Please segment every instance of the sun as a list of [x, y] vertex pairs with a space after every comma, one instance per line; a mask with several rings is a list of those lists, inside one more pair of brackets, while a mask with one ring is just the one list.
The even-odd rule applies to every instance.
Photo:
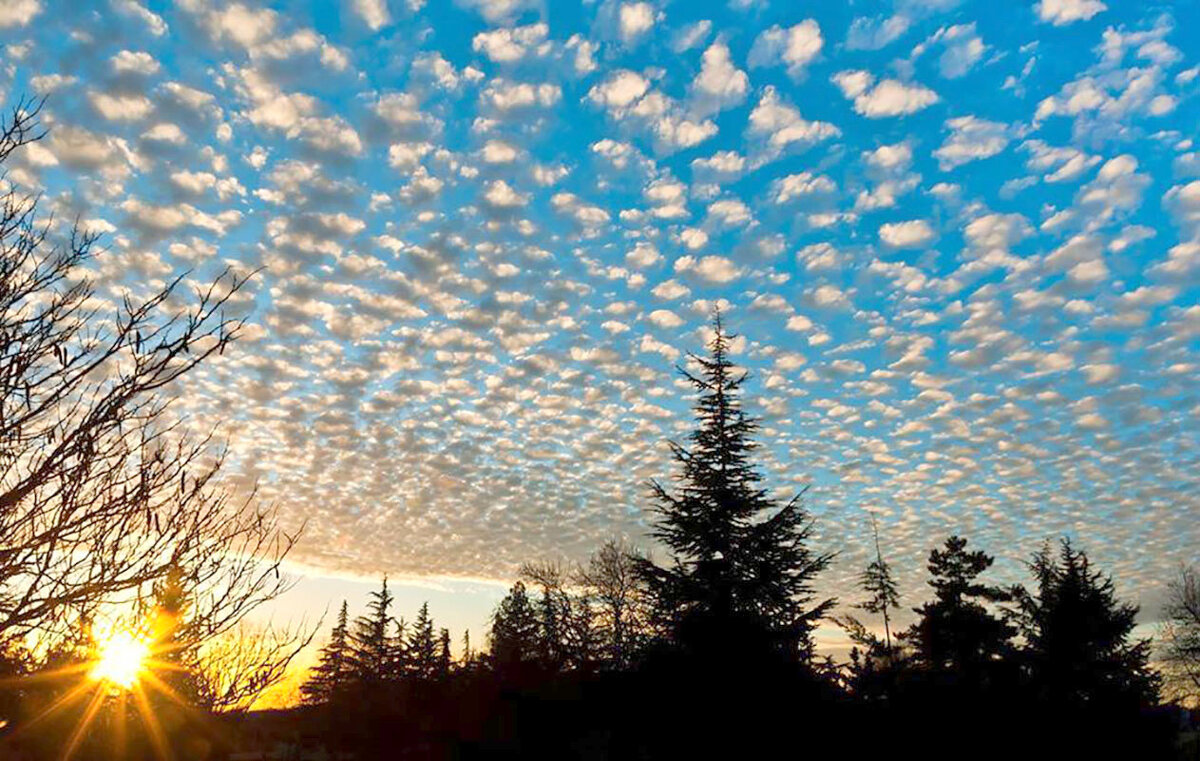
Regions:
[[107, 683], [125, 690], [131, 689], [138, 681], [145, 667], [146, 660], [149, 655], [149, 646], [147, 642], [126, 632], [116, 632], [101, 645], [99, 657], [89, 675], [93, 680]]

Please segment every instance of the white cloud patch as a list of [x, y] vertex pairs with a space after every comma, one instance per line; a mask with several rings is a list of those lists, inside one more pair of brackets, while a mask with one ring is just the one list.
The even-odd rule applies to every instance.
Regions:
[[492, 24], [502, 24], [527, 11], [536, 9], [540, 5], [540, 0], [454, 0], [459, 6], [476, 11], [488, 22]]
[[948, 79], [957, 79], [966, 76], [982, 58], [988, 48], [976, 31], [976, 26], [974, 22], [967, 24], [960, 24], [942, 28], [913, 51], [914, 59], [932, 46], [943, 50], [938, 58], [938, 66], [940, 75]]
[[627, 265], [635, 269], [645, 269], [653, 266], [661, 261], [662, 257], [657, 248], [653, 244], [643, 241], [637, 243], [634, 248], [627, 252], [625, 259]]
[[151, 55], [144, 51], [138, 51], [122, 50], [110, 59], [110, 64], [114, 73], [121, 74], [135, 74], [145, 76], [149, 76], [158, 72], [161, 67], [158, 61]]
[[168, 27], [162, 17], [146, 8], [137, 0], [115, 0], [112, 4], [115, 10], [124, 15], [138, 18], [144, 23], [148, 31], [155, 37], [161, 37], [167, 33]]
[[703, 118], [740, 104], [744, 101], [749, 87], [749, 79], [745, 72], [740, 70], [731, 62], [729, 47], [720, 41], [710, 46], [702, 56], [702, 69], [691, 85], [691, 109], [694, 114]]
[[1031, 155], [1025, 164], [1029, 170], [1043, 174], [1043, 180], [1050, 183], [1071, 182], [1079, 179], [1089, 170], [1101, 161], [1101, 157], [1088, 154], [1077, 148], [1052, 146], [1040, 140], [1029, 140], [1020, 146]]
[[699, 46], [708, 38], [712, 30], [712, 22], [705, 18], [687, 25], [678, 30], [672, 40], [671, 47], [674, 52], [681, 53]]
[[0, 0], [0, 28], [7, 28], [22, 27], [26, 25], [43, 10], [40, 0]]
[[809, 172], [803, 172], [783, 177], [774, 181], [772, 185], [771, 196], [774, 202], [778, 204], [783, 204], [795, 199], [800, 199], [813, 196], [834, 193], [837, 189], [836, 183], [825, 175], [815, 175]]
[[[1186, 184], [1173, 186], [1164, 194], [1163, 205], [1171, 215], [1176, 225], [1189, 237], [1194, 240], [1200, 240], [1200, 181], [1193, 181]], [[1191, 259], [1198, 259], [1193, 252]], [[1176, 257], [1173, 250], [1172, 259], [1183, 257]]]
[[1008, 127], [1004, 124], [981, 119], [973, 116], [964, 116], [948, 120], [945, 125], [950, 134], [941, 146], [933, 154], [938, 160], [941, 169], [950, 170], [967, 163], [997, 155], [1006, 148], [1010, 141]]
[[621, 114], [644, 96], [650, 88], [650, 81], [636, 72], [628, 70], [619, 70], [610, 75], [606, 80], [593, 86], [589, 91], [588, 98], [592, 102], [605, 108], [614, 115]]
[[638, 41], [653, 28], [660, 15], [649, 2], [627, 2], [620, 4], [618, 12], [618, 33], [621, 40], [627, 44], [632, 44]]
[[611, 215], [601, 207], [588, 203], [581, 198], [572, 193], [560, 192], [551, 197], [551, 204], [555, 210], [574, 219], [581, 229], [590, 234], [594, 233], [610, 221]]
[[528, 197], [518, 192], [503, 180], [496, 180], [489, 184], [483, 196], [484, 203], [495, 209], [507, 210], [523, 207], [528, 203]]
[[812, 19], [807, 19], [786, 29], [776, 25], [760, 33], [755, 40], [747, 60], [750, 68], [767, 67], [781, 65], [786, 66], [789, 75], [795, 78], [801, 76], [807, 67], [821, 52], [824, 46], [824, 40], [818, 23]]
[[692, 278], [705, 284], [714, 285], [728, 283], [740, 277], [741, 271], [733, 261], [726, 257], [715, 255], [695, 257], [689, 255], [678, 258], [674, 264], [674, 270], [676, 274]]
[[880, 226], [879, 231], [880, 240], [886, 245], [893, 248], [915, 248], [925, 246], [935, 238], [935, 232], [926, 220], [910, 220], [896, 223], [886, 223]]
[[907, 15], [895, 14], [890, 16], [864, 17], [855, 18], [848, 31], [846, 45], [849, 50], [879, 50], [900, 37], [911, 27], [912, 21]]
[[546, 41], [550, 29], [544, 22], [525, 26], [500, 28], [476, 34], [472, 41], [472, 49], [485, 55], [489, 60], [499, 63], [513, 63], [531, 56], [543, 56], [549, 53], [549, 46]]
[[804, 119], [795, 107], [782, 100], [775, 88], [768, 86], [764, 90], [759, 102], [751, 112], [746, 133], [751, 140], [760, 144], [763, 155], [758, 159], [758, 163], [772, 160], [791, 148], [803, 148], [841, 135], [841, 130], [831, 123]]
[[603, 81], [590, 88], [587, 98], [592, 103], [605, 109], [611, 118], [631, 124], [652, 135], [657, 152], [668, 153], [696, 146], [714, 136], [718, 131], [715, 123], [709, 119], [687, 115], [680, 105], [671, 98], [656, 90], [651, 89], [649, 80], [637, 73], [629, 70], [618, 70]]
[[378, 31], [390, 23], [391, 19], [386, 0], [352, 0], [351, 5], [356, 16], [372, 31]]
[[1058, 26], [1069, 24], [1074, 22], [1088, 20], [1107, 9], [1107, 5], [1099, 0], [1039, 0], [1034, 7], [1040, 20]]
[[1094, 143], [1126, 137], [1130, 125], [1137, 120], [1160, 120], [1175, 112], [1179, 102], [1178, 96], [1171, 92], [1167, 71], [1181, 59], [1181, 53], [1165, 41], [1174, 29], [1168, 16], [1159, 16], [1151, 28], [1132, 31], [1110, 28], [1103, 33], [1101, 44], [1094, 49], [1098, 60], [1061, 88], [1058, 93], [1042, 100], [1035, 111], [1035, 128], [1051, 117], [1070, 117], [1073, 121], [1073, 138], [1077, 144]]
[[110, 94], [103, 92], [90, 92], [88, 98], [93, 108], [105, 119], [112, 121], [122, 121], [127, 122], [140, 121], [146, 118], [153, 109], [153, 104], [149, 99], [141, 95]]
[[543, 109], [555, 106], [562, 98], [561, 86], [551, 83], [516, 82], [498, 78], [492, 80], [480, 93], [480, 100], [502, 115], [539, 108]]
[[917, 83], [909, 84], [893, 79], [885, 79], [876, 83], [873, 74], [864, 70], [845, 70], [833, 75], [833, 82], [839, 87], [846, 98], [852, 100], [856, 112], [869, 118], [879, 118], [908, 115], [928, 107], [939, 101], [939, 97], [934, 91]]

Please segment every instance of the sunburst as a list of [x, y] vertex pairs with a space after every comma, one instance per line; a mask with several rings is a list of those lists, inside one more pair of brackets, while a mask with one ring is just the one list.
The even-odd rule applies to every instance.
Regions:
[[184, 709], [188, 704], [163, 680], [166, 673], [186, 670], [170, 657], [175, 648], [164, 642], [164, 616], [160, 614], [152, 624], [141, 629], [117, 629], [93, 633], [93, 657], [87, 661], [40, 674], [34, 679], [43, 680], [68, 679], [75, 685], [36, 717], [25, 723], [17, 732], [31, 732], [52, 717], [77, 707], [83, 706], [82, 716], [63, 747], [62, 760], [74, 758], [89, 729], [107, 703], [113, 702], [118, 723], [114, 730], [123, 737], [125, 733], [126, 706], [133, 706], [157, 755], [162, 759], [170, 758], [169, 745], [155, 712], [152, 696], [161, 697]]
[[147, 665], [150, 654], [150, 644], [144, 638], [122, 631], [112, 635], [100, 645], [98, 658], [89, 674], [90, 678], [120, 689], [129, 690], [138, 682]]

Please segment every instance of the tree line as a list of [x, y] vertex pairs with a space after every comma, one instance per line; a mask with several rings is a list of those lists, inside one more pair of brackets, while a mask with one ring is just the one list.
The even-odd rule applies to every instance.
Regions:
[[[397, 682], [408, 679], [415, 680], [443, 679], [449, 676], [453, 662], [449, 631], [444, 628], [436, 630], [426, 603], [422, 605], [411, 624], [391, 614], [394, 601], [385, 577], [380, 590], [372, 592], [367, 613], [351, 622], [348, 616], [348, 604], [343, 602], [327, 643], [321, 650], [319, 664], [313, 668], [301, 691], [306, 703], [325, 703], [352, 689]], [[469, 653], [463, 663], [470, 663]]]
[[[903, 747], [932, 733], [956, 748], [979, 743], [987, 727], [1008, 726], [1006, 734], [973, 751], [978, 758], [1039, 749], [1172, 758], [1179, 715], [1161, 707], [1163, 675], [1152, 663], [1152, 641], [1135, 635], [1138, 607], [1118, 598], [1113, 578], [1094, 566], [1086, 552], [1068, 538], [1041, 546], [1028, 560], [1030, 584], [1001, 586], [986, 579], [995, 558], [952, 535], [927, 556], [929, 599], [912, 609], [917, 620], [898, 632], [892, 626], [903, 602], [875, 524], [872, 559], [859, 575], [857, 613], [834, 614], [837, 601], [818, 597], [815, 583], [833, 557], [810, 548], [813, 524], [799, 495], [783, 502], [770, 495], [754, 462], [758, 423], [743, 411], [740, 392], [747, 376], [729, 358], [730, 339], [718, 313], [707, 352], [679, 370], [695, 389], [695, 428], [683, 444], [671, 443], [677, 470], [672, 484], [650, 483], [657, 514], [652, 535], [669, 553], [660, 563], [624, 543], [606, 542], [587, 563], [572, 567], [546, 562], [529, 564], [494, 611], [486, 653], [465, 652], [460, 664], [443, 661], [437, 679], [500, 686], [502, 710], [533, 712], [536, 730], [477, 740], [481, 747], [545, 750], [596, 732], [595, 725], [570, 719], [564, 732], [553, 708], [564, 694], [599, 716], [621, 716], [602, 731], [607, 756], [671, 757], [768, 746], [785, 739], [779, 705], [818, 717], [826, 727], [870, 726], [880, 733], [858, 740], [862, 747]], [[375, 654], [385, 622], [386, 585], [348, 637], [345, 608], [305, 694], [316, 703], [338, 704], [337, 682], [358, 700], [381, 685], [422, 641], [411, 637], [390, 661]], [[1173, 587], [1164, 658], [1175, 666], [1171, 688], [1197, 684], [1200, 623], [1196, 576], [1187, 571]], [[812, 630], [823, 619], [839, 624], [854, 644], [847, 663], [816, 654]], [[616, 707], [647, 694], [660, 696], [646, 711], [658, 720], [647, 726]], [[719, 730], [690, 746], [682, 726], [700, 721]], [[842, 739], [821, 735], [814, 747], [836, 747]], [[383, 664], [379, 674], [353, 670], [371, 663]], [[388, 735], [361, 748], [392, 747]]]

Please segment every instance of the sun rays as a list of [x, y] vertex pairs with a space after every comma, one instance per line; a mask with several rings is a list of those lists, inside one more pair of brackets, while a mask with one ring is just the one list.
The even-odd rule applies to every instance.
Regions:
[[99, 657], [88, 676], [93, 680], [106, 683], [125, 690], [131, 689], [139, 679], [146, 666], [150, 653], [150, 645], [145, 640], [127, 632], [118, 632], [101, 644]]
[[[165, 761], [172, 757], [160, 715], [168, 705], [172, 711], [186, 711], [189, 703], [177, 692], [172, 675], [186, 674], [188, 669], [176, 662], [174, 647], [160, 629], [163, 617], [159, 616], [154, 624], [140, 630], [115, 628], [93, 633], [87, 658], [39, 674], [31, 679], [44, 683], [63, 685], [63, 692], [43, 710], [26, 723], [21, 731], [30, 731], [74, 713], [78, 715], [64, 741], [59, 757], [64, 760], [83, 758], [83, 749], [90, 730], [103, 724], [108, 741], [123, 745], [133, 724], [139, 724], [156, 757]], [[149, 633], [159, 629], [159, 636]]]

